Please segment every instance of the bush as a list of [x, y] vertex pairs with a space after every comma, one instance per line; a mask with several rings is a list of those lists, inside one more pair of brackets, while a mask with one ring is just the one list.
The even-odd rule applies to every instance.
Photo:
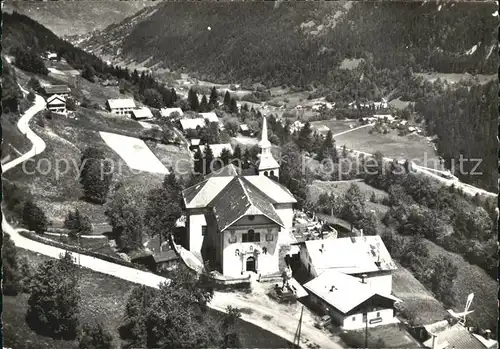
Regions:
[[89, 217], [85, 215], [79, 213], [79, 209], [75, 209], [75, 211], [69, 211], [64, 223], [65, 228], [69, 229], [68, 237], [75, 239], [77, 236], [86, 235], [92, 235], [92, 225]]
[[77, 286], [78, 282], [77, 276], [78, 272], [71, 253], [67, 252], [57, 260], [50, 260], [41, 264], [34, 276], [31, 284], [26, 319], [30, 327], [39, 334], [46, 335], [56, 338], [70, 340], [75, 339], [77, 334], [80, 294]]
[[113, 348], [113, 338], [109, 331], [105, 329], [102, 323], [98, 323], [92, 326], [88, 325], [84, 326], [82, 335], [79, 341], [79, 349], [108, 349]]
[[23, 210], [23, 222], [28, 228], [28, 229], [33, 231], [38, 234], [41, 234], [45, 232], [49, 223], [46, 217], [44, 212], [36, 205], [30, 200], [25, 202]]
[[32, 102], [34, 101], [36, 97], [34, 93], [32, 92], [34, 91], [30, 91], [28, 95], [27, 96], [28, 101]]
[[18, 264], [16, 248], [14, 242], [10, 238], [9, 234], [5, 234], [4, 236], [2, 256], [3, 293], [6, 295], [13, 296], [17, 295], [21, 288], [20, 281], [21, 277]]

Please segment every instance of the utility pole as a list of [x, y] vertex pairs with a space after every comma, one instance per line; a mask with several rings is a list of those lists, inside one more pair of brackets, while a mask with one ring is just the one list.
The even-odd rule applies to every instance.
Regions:
[[364, 348], [368, 349], [368, 308], [366, 308], [365, 329], [365, 344]]
[[[302, 305], [301, 313], [297, 330], [296, 331], [294, 339], [294, 345], [296, 348], [300, 348], [300, 342], [301, 328], [303, 315], [303, 311], [304, 307]], [[295, 343], [296, 340], [296, 345]]]

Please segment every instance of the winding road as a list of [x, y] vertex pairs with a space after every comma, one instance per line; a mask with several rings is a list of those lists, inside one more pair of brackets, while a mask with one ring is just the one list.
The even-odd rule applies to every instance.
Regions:
[[[216, 292], [209, 306], [214, 309], [225, 312], [228, 305], [239, 308], [250, 308], [255, 311], [251, 314], [242, 314], [242, 319], [293, 342], [299, 318], [294, 314], [284, 313], [261, 304], [256, 304], [251, 300], [245, 300], [243, 295], [236, 293], [226, 293]], [[156, 288], [163, 282], [168, 282], [169, 280], [161, 276], [116, 264], [83, 254], [73, 253], [73, 255], [80, 265], [100, 273], [120, 278], [134, 283]], [[29, 122], [34, 115], [45, 109], [45, 102], [42, 96], [36, 95], [35, 103], [22, 116], [18, 122], [17, 127], [33, 144], [32, 149], [23, 155], [1, 166], [4, 173], [27, 160], [42, 153], [46, 147], [45, 142], [29, 128]], [[57, 258], [67, 251], [63, 249], [44, 244], [27, 238], [19, 234], [23, 229], [13, 227], [6, 219], [2, 211], [2, 230], [9, 235], [16, 246], [53, 258]], [[307, 315], [303, 322], [301, 338], [303, 343], [313, 343], [324, 349], [339, 349], [343, 348], [325, 331], [320, 330], [314, 327], [312, 317]], [[22, 88], [23, 92], [28, 92]]]

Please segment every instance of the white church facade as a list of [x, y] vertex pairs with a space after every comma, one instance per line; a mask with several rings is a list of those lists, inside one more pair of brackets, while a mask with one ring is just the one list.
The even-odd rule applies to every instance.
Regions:
[[259, 144], [261, 151], [261, 158], [258, 175], [242, 176], [235, 166], [229, 165], [205, 177], [203, 181], [183, 191], [183, 196], [186, 213], [186, 248], [227, 277], [239, 277], [253, 273], [262, 276], [278, 274], [283, 271], [283, 252], [293, 241], [291, 230], [293, 223], [293, 206], [297, 201], [286, 187], [270, 178], [279, 174], [279, 165], [270, 153], [271, 145], [267, 139], [267, 125], [264, 117], [262, 139]]

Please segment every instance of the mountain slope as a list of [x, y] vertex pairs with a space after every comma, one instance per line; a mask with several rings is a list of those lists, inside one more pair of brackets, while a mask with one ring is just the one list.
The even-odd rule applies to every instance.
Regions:
[[289, 84], [303, 86], [313, 83], [329, 84], [329, 70], [335, 69], [344, 58], [364, 58], [370, 60], [377, 69], [403, 67], [411, 67], [413, 71], [464, 72], [492, 74], [496, 68], [496, 55], [490, 54], [496, 41], [497, 18], [491, 15], [496, 9], [494, 3], [459, 3], [447, 4], [407, 2], [361, 2], [341, 4], [337, 2], [285, 2], [278, 5], [272, 2], [165, 2], [92, 35], [81, 42], [81, 46], [101, 55], [119, 55], [122, 60], [132, 59], [138, 62], [148, 60], [148, 65], [159, 63], [171, 69], [185, 68], [191, 72], [196, 72], [204, 79], [225, 82], [249, 82], [261, 81], [269, 85]]
[[11, 13], [15, 11], [29, 16], [48, 28], [59, 36], [83, 34], [96, 30], [101, 30], [113, 23], [120, 22], [125, 18], [132, 15], [146, 7], [157, 3], [153, 1], [107, 1], [52, 1], [48, 2], [34, 1], [13, 1], [3, 2], [3, 12]]

